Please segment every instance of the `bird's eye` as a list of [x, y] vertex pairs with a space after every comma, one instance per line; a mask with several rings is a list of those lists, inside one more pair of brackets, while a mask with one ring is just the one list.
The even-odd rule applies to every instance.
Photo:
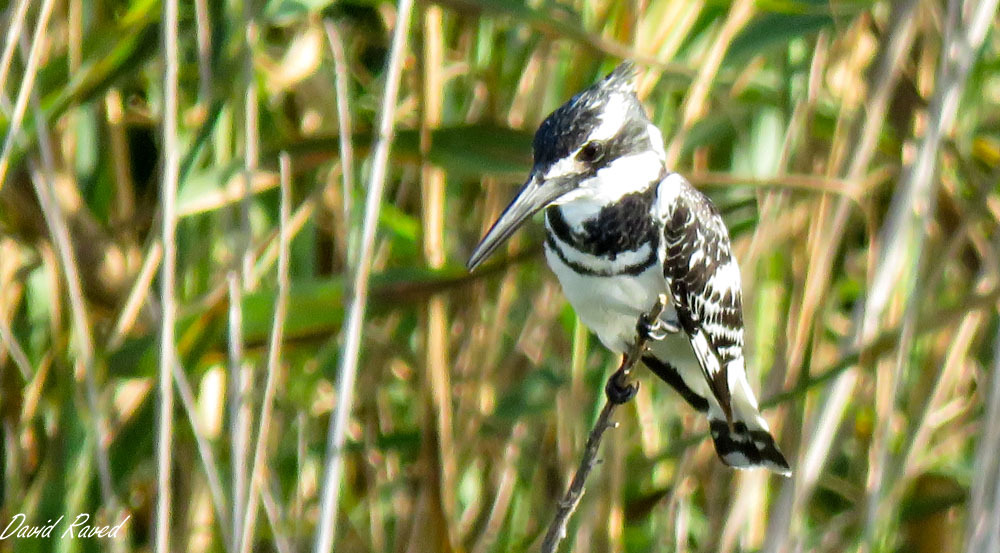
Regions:
[[582, 147], [578, 154], [577, 158], [581, 161], [587, 163], [592, 163], [598, 160], [602, 157], [604, 150], [604, 143], [597, 141], [590, 141]]

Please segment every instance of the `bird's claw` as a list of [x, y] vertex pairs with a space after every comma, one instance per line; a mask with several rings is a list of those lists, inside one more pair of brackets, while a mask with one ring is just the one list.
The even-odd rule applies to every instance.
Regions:
[[629, 383], [627, 381], [628, 372], [623, 370], [618, 370], [608, 379], [605, 389], [606, 395], [609, 401], [615, 404], [620, 405], [626, 403], [635, 397], [639, 388], [639, 382]]
[[654, 320], [650, 320], [649, 314], [642, 314], [637, 325], [637, 331], [642, 340], [648, 340], [659, 341], [665, 339], [668, 335], [676, 333], [680, 331], [680, 327], [678, 321], [669, 321], [658, 318]]

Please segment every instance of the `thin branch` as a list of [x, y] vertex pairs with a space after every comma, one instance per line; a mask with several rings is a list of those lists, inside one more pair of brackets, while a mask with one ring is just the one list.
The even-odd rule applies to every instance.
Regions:
[[199, 101], [206, 109], [211, 102], [212, 80], [212, 40], [210, 12], [207, 0], [195, 0], [194, 4], [199, 75], [198, 91]]
[[[428, 158], [433, 130], [440, 126], [443, 112], [444, 64], [443, 12], [441, 6], [428, 6], [423, 11], [423, 35], [420, 149], [423, 160], [420, 169], [422, 247], [427, 266], [433, 269], [443, 268], [446, 259], [445, 242], [445, 174], [442, 169], [434, 166]], [[436, 434], [436, 452], [430, 454], [432, 469], [438, 476], [429, 480], [439, 489], [433, 496], [438, 502], [446, 520], [454, 518], [457, 510], [454, 492], [456, 477], [453, 386], [448, 365], [449, 342], [447, 305], [444, 296], [432, 296], [427, 303], [424, 324], [423, 350], [425, 396], [431, 415], [426, 421], [428, 431]], [[442, 534], [443, 544], [453, 544], [458, 540], [451, 525], [446, 525]]]
[[303, 488], [303, 477], [305, 474], [304, 465], [304, 461], [306, 457], [306, 415], [300, 407], [296, 415], [296, 473], [297, 477], [292, 494], [293, 494], [290, 517], [294, 524], [292, 531], [295, 536], [305, 535], [302, 532], [302, 526], [305, 495]]
[[124, 229], [121, 238], [133, 244], [138, 238], [134, 230], [130, 232], [127, 230], [136, 216], [136, 186], [133, 178], [132, 153], [128, 140], [124, 101], [118, 88], [110, 88], [104, 96], [104, 107], [110, 150], [109, 154], [113, 171], [114, 208], [111, 215], [110, 223], [112, 228]]
[[966, 552], [971, 553], [984, 553], [997, 550], [1000, 545], [1000, 465], [996, 454], [1000, 447], [1000, 329], [994, 341], [994, 366], [990, 378], [991, 384], [983, 393], [987, 411], [982, 419], [983, 428], [982, 435], [976, 454], [968, 510], [966, 536]]
[[278, 286], [267, 358], [267, 375], [264, 394], [258, 424], [257, 438], [251, 467], [249, 488], [243, 522], [240, 552], [249, 553], [256, 519], [258, 491], [263, 490], [262, 480], [264, 472], [266, 444], [270, 426], [277, 376], [280, 366], [280, 355], [290, 287], [289, 278], [289, 253], [288, 232], [290, 213], [290, 159], [286, 152], [280, 155], [280, 171], [281, 175], [279, 211], [279, 252], [277, 281]]
[[102, 498], [110, 512], [117, 511], [120, 504], [114, 492], [107, 449], [109, 443], [107, 424], [100, 407], [99, 394], [94, 376], [95, 363], [93, 345], [79, 273], [72, 247], [69, 232], [51, 188], [51, 176], [42, 174], [37, 168], [32, 168], [31, 178], [58, 255], [66, 282], [78, 350], [73, 371], [84, 380], [84, 393], [88, 407], [94, 420], [95, 452]]
[[28, 0], [19, 0], [12, 17], [8, 22], [10, 26], [4, 30], [7, 36], [2, 56], [0, 56], [0, 93], [3, 97], [0, 103], [5, 111], [9, 108], [5, 92], [6, 79], [11, 64], [13, 60], [13, 56], [15, 49], [15, 41], [20, 37], [27, 10], [30, 3]]
[[163, 254], [162, 244], [156, 239], [151, 244], [124, 306], [115, 323], [114, 328], [107, 342], [107, 349], [111, 351], [119, 348], [123, 343], [126, 335], [134, 324], [140, 310], [150, 298], [148, 294]]
[[176, 306], [174, 295], [176, 272], [176, 204], [180, 156], [178, 138], [178, 8], [176, 0], [165, 0], [163, 7], [163, 48], [165, 53], [163, 123], [164, 167], [161, 188], [161, 213], [163, 256], [161, 275], [161, 306], [162, 316], [160, 330], [158, 385], [160, 397], [157, 443], [157, 494], [155, 536], [155, 552], [170, 553], [171, 478], [173, 438], [173, 396], [172, 373], [176, 362], [175, 343]]
[[[44, 0], [34, 32], [32, 42], [25, 65], [23, 73], [24, 77], [15, 102], [14, 110], [9, 123], [7, 133], [0, 156], [0, 190], [2, 190], [8, 168], [9, 160], [15, 139], [19, 134], [31, 93], [34, 89], [35, 78], [38, 73], [38, 67], [42, 53], [42, 46], [46, 41], [44, 37], [49, 19], [52, 13], [54, 5], [54, 0]], [[21, 37], [21, 32], [15, 35], [10, 33], [10, 37]]]
[[257, 33], [252, 2], [243, 2], [244, 45], [243, 60], [244, 114], [243, 127], [244, 145], [244, 160], [236, 250], [238, 257], [238, 276], [234, 282], [230, 276], [230, 390], [231, 394], [230, 413], [233, 427], [232, 434], [233, 497], [232, 550], [237, 552], [241, 545], [243, 522], [249, 483], [247, 479], [248, 450], [252, 423], [248, 399], [253, 382], [242, 363], [243, 343], [243, 323], [242, 304], [244, 292], [250, 290], [254, 253], [252, 246], [252, 235], [250, 217], [254, 180], [259, 164], [258, 92], [255, 77], [253, 54]]
[[839, 195], [851, 200], [857, 204], [873, 185], [892, 177], [892, 172], [887, 166], [874, 171], [859, 181], [823, 176], [817, 176], [805, 174], [785, 174], [770, 178], [759, 178], [747, 175], [719, 172], [704, 171], [688, 173], [684, 176], [695, 186], [729, 187], [738, 186], [784, 190], [796, 190]]
[[[229, 522], [225, 506], [225, 495], [222, 487], [220, 473], [211, 445], [205, 437], [198, 423], [196, 404], [190, 383], [181, 364], [177, 361], [174, 365], [173, 374], [183, 407], [186, 413], [196, 441], [196, 445], [206, 476], [209, 489], [221, 532], [225, 536], [229, 531]], [[223, 540], [225, 551], [230, 552], [230, 542]]]
[[[586, 480], [597, 462], [597, 455], [604, 432], [609, 428], [616, 427], [618, 423], [612, 423], [610, 419], [614, 410], [620, 403], [607, 396], [602, 410], [589, 435], [580, 464], [565, 495], [558, 505], [557, 513], [549, 527], [541, 548], [542, 553], [554, 553], [560, 542], [566, 535], [566, 527], [571, 516], [576, 509], [582, 497]], [[628, 352], [623, 357], [622, 366], [609, 378], [608, 387], [615, 383], [621, 384], [623, 377], [627, 376], [634, 365], [640, 359], [648, 338], [644, 332], [637, 332], [637, 339]], [[659, 301], [645, 317], [646, 321], [657, 321], [664, 308], [667, 299], [661, 294]]]
[[232, 476], [232, 501], [230, 551], [239, 549], [241, 534], [239, 528], [242, 521], [242, 509], [245, 503], [247, 463], [246, 454], [251, 423], [249, 409], [245, 401], [248, 378], [243, 368], [242, 307], [242, 296], [239, 273], [236, 269], [231, 269], [226, 276], [229, 303], [227, 323], [228, 335], [227, 353], [229, 374], [227, 378], [228, 396], [228, 406], [230, 425], [230, 457]]
[[387, 167], [395, 116], [395, 107], [412, 8], [413, 0], [399, 0], [396, 22], [390, 50], [385, 89], [383, 94], [378, 137], [373, 151], [361, 241], [347, 317], [344, 327], [344, 342], [338, 375], [337, 409], [329, 428], [321, 501], [321, 509], [315, 546], [315, 553], [327, 553], [333, 550], [343, 459], [343, 447], [348, 419], [352, 406], [368, 287], [374, 249], [375, 234]]
[[[278, 553], [293, 553], [294, 549], [291, 545], [291, 541], [280, 525], [282, 514], [280, 511], [280, 506], [277, 500], [277, 493], [275, 489], [277, 486], [276, 480], [272, 478], [267, 480], [271, 485], [261, 485], [261, 500], [264, 510], [272, 531], [274, 544]], [[264, 476], [267, 475], [265, 471]]]
[[[86, 402], [93, 418], [93, 430], [95, 437], [95, 454], [102, 497], [107, 508], [112, 512], [117, 512], [121, 504], [114, 491], [107, 448], [109, 444], [107, 424], [100, 406], [98, 387], [95, 378], [95, 359], [92, 329], [87, 314], [87, 309], [79, 267], [70, 235], [69, 227], [57, 198], [54, 186], [55, 174], [55, 151], [42, 110], [37, 90], [31, 90], [29, 96], [37, 123], [39, 148], [43, 171], [39, 170], [31, 163], [31, 177], [50, 235], [55, 246], [66, 284], [78, 350], [75, 362], [77, 375], [83, 379]], [[23, 34], [20, 38], [22, 50], [27, 50]]]
[[240, 205], [240, 226], [238, 250], [240, 257], [242, 291], [247, 291], [247, 285], [253, 264], [253, 254], [250, 215], [253, 197], [252, 186], [259, 163], [259, 117], [258, 94], [253, 55], [257, 34], [254, 10], [255, 2], [245, 1], [243, 5], [244, 9], [245, 39], [244, 64], [244, 141], [245, 155], [243, 171], [243, 187]]
[[341, 167], [343, 203], [343, 214], [346, 228], [350, 228], [351, 214], [353, 207], [353, 148], [351, 140], [351, 125], [349, 99], [347, 85], [348, 78], [346, 57], [341, 39], [335, 23], [329, 20], [324, 20], [324, 27], [333, 59], [339, 132], [340, 163]]
[[0, 293], [0, 341], [7, 350], [14, 362], [18, 367], [25, 382], [30, 382], [35, 372], [27, 356], [8, 323], [5, 315], [6, 309], [3, 305], [3, 295]]

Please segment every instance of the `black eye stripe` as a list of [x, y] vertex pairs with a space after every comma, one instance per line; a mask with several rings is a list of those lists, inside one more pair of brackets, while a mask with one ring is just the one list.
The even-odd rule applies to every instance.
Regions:
[[599, 113], [595, 110], [573, 110], [574, 105], [572, 101], [558, 109], [545, 120], [536, 132], [533, 144], [535, 163], [543, 166], [547, 166], [569, 155], [576, 150], [592, 129], [599, 124]]
[[627, 155], [631, 152], [639, 152], [649, 149], [651, 146], [645, 123], [639, 122], [627, 122], [613, 138], [603, 142], [602, 155], [592, 166], [592, 171], [595, 172], [607, 166], [616, 159]]

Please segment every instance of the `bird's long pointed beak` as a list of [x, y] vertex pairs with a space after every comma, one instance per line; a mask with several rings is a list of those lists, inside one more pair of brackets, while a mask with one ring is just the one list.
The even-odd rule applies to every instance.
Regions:
[[560, 181], [544, 180], [537, 172], [533, 172], [531, 176], [474, 250], [467, 264], [468, 270], [472, 271], [484, 261], [509, 238], [526, 220], [553, 201], [568, 191], [568, 182]]

